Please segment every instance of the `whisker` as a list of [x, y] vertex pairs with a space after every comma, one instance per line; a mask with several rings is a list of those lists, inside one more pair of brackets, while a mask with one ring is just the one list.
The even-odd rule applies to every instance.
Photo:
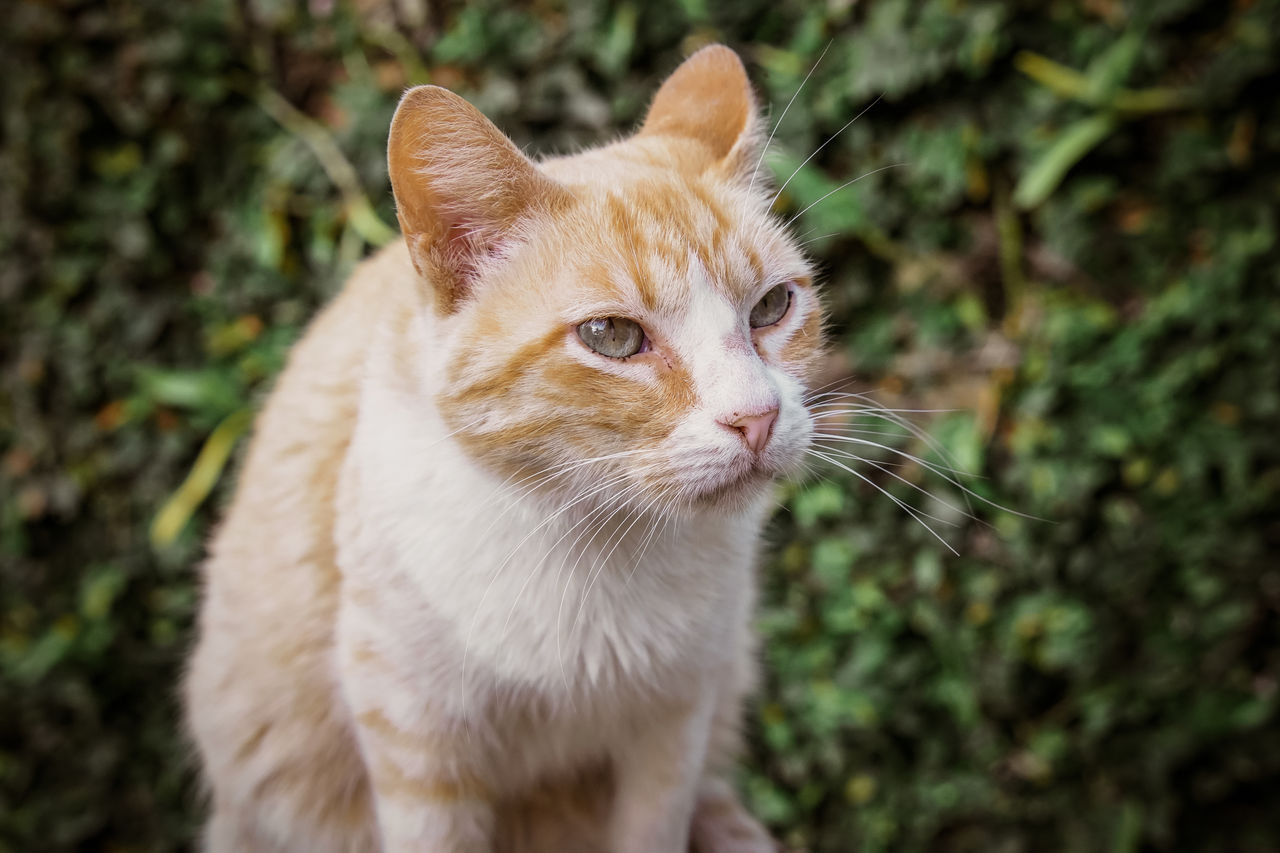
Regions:
[[[815, 464], [806, 459], [802, 458], [799, 463], [800, 470], [788, 477], [788, 481], [792, 483], [797, 487], [799, 495], [806, 494], [814, 489], [817, 483], [823, 479], [819, 470]], [[794, 511], [791, 505], [792, 501], [786, 501], [779, 504], [778, 509], [794, 516]]]
[[761, 152], [752, 174], [748, 193], [752, 192], [754, 188], [754, 183], [772, 140], [790, 108], [824, 57], [834, 40], [829, 41], [785, 107], [771, 131]]
[[796, 244], [801, 248], [805, 247], [817, 242], [833, 237], [839, 236], [842, 232], [830, 232]]
[[817, 388], [811, 389], [806, 389], [801, 398], [807, 403], [812, 399], [813, 395], [817, 395], [835, 386], [853, 381], [849, 377], [841, 376]]
[[[576, 571], [577, 566], [608, 520], [619, 511], [627, 495], [638, 487], [632, 486], [618, 497], [623, 498], [621, 505], [618, 500], [598, 506], [589, 517], [600, 516], [599, 523], [591, 524], [578, 533], [573, 543], [567, 548], [562, 556], [551, 584], [553, 588], [560, 585], [560, 579], [570, 556], [577, 552], [574, 566], [570, 571], [570, 580]], [[570, 584], [566, 581], [554, 628], [557, 651], [557, 657], [567, 698], [571, 707], [576, 707], [564, 660], [560, 626], [564, 598]], [[589, 531], [591, 536], [584, 545], [582, 541]]]
[[[877, 418], [904, 430], [922, 442], [942, 460], [946, 469], [960, 475], [954, 459], [939, 442], [902, 414], [934, 413], [923, 410], [891, 410], [880, 404], [868, 395], [855, 392], [835, 392], [821, 396], [832, 398], [829, 402], [813, 407], [819, 411], [815, 420], [835, 415], [850, 415], [855, 423], [864, 416]], [[845, 434], [854, 433], [869, 435], [874, 431], [847, 427], [841, 431]], [[973, 506], [967, 494], [962, 493], [962, 498], [972, 518]], [[850, 404], [850, 400], [860, 401]], [[930, 471], [934, 469], [926, 464]]]
[[[564, 661], [560, 627], [567, 597], [571, 587], [570, 580], [575, 576], [583, 558], [590, 549], [599, 533], [624, 507], [620, 506], [614, 508], [596, 527], [590, 538], [582, 548], [569, 571], [569, 579], [564, 584], [555, 622], [555, 633], [557, 645], [557, 657], [560, 663], [563, 681], [568, 695], [572, 694]], [[562, 561], [554, 582], [558, 586], [562, 570], [567, 562], [568, 554], [574, 549], [570, 549]], [[577, 622], [576, 616], [569, 630], [570, 637], [576, 628]], [[639, 485], [635, 485], [627, 493], [632, 494], [639, 492]], [[611, 533], [605, 541], [606, 546], [612, 537]], [[577, 548], [577, 542], [572, 548]]]
[[[977, 521], [971, 512], [966, 512], [939, 497], [918, 484], [911, 481], [894, 471], [889, 470], [888, 463], [882, 463], [848, 451], [832, 448], [824, 447], [822, 451], [836, 456], [869, 465], [903, 483], [924, 495], [934, 500], [956, 513]], [[940, 522], [954, 525], [955, 522], [939, 518], [934, 518]]]
[[[911, 437], [910, 434], [904, 431], [880, 430], [852, 427], [843, 430], [842, 434], [872, 435], [890, 438], [907, 439]], [[830, 426], [828, 423], [821, 425], [826, 428]]]
[[875, 169], [849, 181], [828, 192], [818, 199], [808, 205], [792, 217], [785, 223], [785, 227], [790, 227], [798, 218], [818, 204], [834, 194], [866, 178], [878, 173], [889, 169], [906, 165], [908, 165], [903, 162], [891, 164]]
[[955, 461], [942, 445], [924, 430], [898, 412], [880, 407], [859, 406], [839, 412], [833, 409], [827, 409], [819, 416], [826, 417], [841, 413], [858, 417], [873, 417], [899, 426], [924, 443], [948, 464], [954, 466]]
[[[506, 481], [498, 485], [498, 489], [508, 489], [507, 493], [499, 495], [499, 499], [508, 501], [507, 506], [491, 520], [489, 524], [477, 539], [478, 544], [486, 541], [486, 536], [508, 512], [516, 506], [519, 500], [531, 494], [539, 488], [554, 480], [574, 473], [590, 464], [632, 456], [644, 452], [642, 448], [579, 460], [571, 460], [546, 470], [527, 475], [509, 486], [507, 484], [515, 474], [508, 477]], [[515, 489], [523, 483], [528, 483], [523, 489]]]
[[593, 574], [589, 576], [588, 581], [580, 600], [580, 604], [569, 632], [572, 636], [585, 608], [586, 602], [593, 588], [596, 581], [604, 570], [612, 556], [626, 538], [628, 534], [645, 514], [657, 498], [653, 498], [645, 508], [637, 511], [634, 519], [619, 534], [617, 540], [606, 554], [600, 560]]
[[959, 556], [958, 551], [953, 547], [921, 517], [920, 513], [863, 474], [855, 470], [836, 459], [809, 448], [806, 452], [842, 469], [870, 485], [883, 494], [917, 521], [933, 536], [955, 555]]
[[[604, 461], [608, 461], [635, 455], [644, 452], [643, 447], [584, 459], [575, 459], [554, 465], [547, 469], [529, 474], [514, 483], [510, 482], [516, 475], [512, 474], [499, 485], [499, 489], [508, 485], [512, 488], [534, 481], [530, 488], [543, 484], [553, 476], [562, 476], [557, 472], [571, 471], [589, 464]], [[530, 489], [525, 489], [526, 494]]]
[[834, 406], [848, 406], [852, 404], [841, 401], [832, 401], [809, 407], [810, 409], [829, 410], [836, 414], [843, 413], [856, 413], [873, 411], [891, 413], [945, 414], [957, 412], [957, 409], [929, 409], [907, 408], [891, 408], [880, 406], [858, 406], [846, 409], [835, 409]]
[[904, 457], [924, 467], [973, 498], [1001, 511], [1030, 520], [1046, 521], [1046, 519], [1017, 511], [997, 503], [972, 490], [944, 471], [961, 476], [969, 476], [965, 472], [932, 463], [904, 451], [862, 439], [844, 436], [822, 435], [821, 438], [873, 446]]
[[[650, 545], [665, 534], [673, 515], [662, 506], [658, 506], [657, 510], [660, 517], [651, 525], [649, 532], [646, 536], [639, 553], [623, 585], [624, 589], [628, 587], [630, 582], [641, 562]], [[652, 504], [660, 504], [660, 496], [656, 496]], [[659, 520], [662, 524], [659, 532]]]
[[853, 118], [838, 130], [812, 152], [791, 174], [776, 192], [769, 204], [770, 210], [790, 182], [802, 168], [810, 162], [818, 153], [879, 102], [883, 98], [883, 94], [881, 94]]
[[802, 240], [813, 235], [817, 231], [819, 226], [812, 226], [801, 233], [794, 235], [792, 239], [798, 240]]
[[[908, 419], [903, 417], [893, 418], [902, 426], [910, 431], [918, 438], [923, 441], [950, 465], [954, 465], [955, 461], [945, 449], [925, 431], [921, 429]], [[848, 396], [878, 409], [885, 409], [883, 405], [868, 393], [848, 392]]]
[[[814, 433], [815, 442], [841, 442], [862, 444], [880, 449], [906, 460], [896, 464], [903, 467], [909, 462], [920, 466], [927, 471], [954, 483], [946, 472], [959, 476], [972, 476], [965, 472], [945, 464], [935, 464], [902, 450], [872, 441], [852, 437], [848, 433], [869, 434], [873, 431], [865, 430], [849, 429], [840, 434]], [[966, 511], [962, 514], [982, 524], [987, 524], [976, 516], [967, 491], [962, 490], [961, 497], [964, 502]], [[886, 473], [896, 477], [896, 473], [881, 468], [890, 464], [883, 460], [875, 461], [850, 453], [851, 457], [876, 466]], [[837, 449], [828, 445], [819, 445], [829, 452], [848, 452], [846, 448]], [[926, 491], [927, 494], [945, 504], [946, 502]], [[956, 512], [959, 508], [951, 507]]]
[[604, 502], [564, 531], [546, 550], [543, 555], [534, 565], [514, 598], [500, 634], [500, 638], [505, 636], [519, 601], [524, 591], [535, 575], [562, 542], [576, 529], [611, 504]]
[[901, 449], [869, 440], [848, 435], [829, 433], [813, 433], [815, 441], [820, 440], [853, 443], [878, 448], [913, 462], [940, 476], [945, 476], [944, 472], [959, 476], [968, 476], [967, 472], [945, 465], [931, 462]]
[[492, 574], [478, 602], [466, 635], [460, 680], [460, 687], [465, 705], [467, 693], [466, 688], [468, 672], [469, 646], [485, 602], [499, 576], [527, 541], [545, 527], [553, 522], [574, 506], [608, 489], [625, 480], [629, 475], [623, 473], [601, 483], [570, 501], [548, 516], [527, 532], [524, 536], [499, 564]]

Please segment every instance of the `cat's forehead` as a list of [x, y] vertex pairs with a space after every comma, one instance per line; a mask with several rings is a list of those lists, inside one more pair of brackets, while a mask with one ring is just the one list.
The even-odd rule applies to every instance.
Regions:
[[808, 267], [781, 228], [767, 216], [760, 201], [740, 190], [665, 170], [647, 170], [638, 177], [616, 175], [613, 182], [593, 182], [574, 187], [579, 203], [564, 225], [565, 262], [576, 271], [575, 279], [587, 294], [652, 312], [680, 309], [698, 291], [710, 290], [732, 304], [755, 299], [767, 284], [805, 275]]

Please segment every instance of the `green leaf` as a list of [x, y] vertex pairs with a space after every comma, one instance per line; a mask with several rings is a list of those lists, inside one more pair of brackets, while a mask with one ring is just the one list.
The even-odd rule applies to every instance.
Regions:
[[235, 409], [242, 403], [244, 395], [240, 386], [225, 373], [213, 368], [193, 370], [171, 370], [151, 368], [142, 368], [139, 372], [138, 383], [140, 395], [155, 403], [215, 415], [224, 415]]
[[1109, 114], [1101, 113], [1079, 121], [1067, 128], [1027, 171], [1017, 185], [1014, 195], [1015, 204], [1025, 211], [1037, 207], [1049, 197], [1059, 185], [1068, 171], [1104, 139], [1116, 126], [1116, 119]]
[[1123, 35], [1089, 65], [1085, 72], [1086, 84], [1084, 96], [1086, 101], [1101, 106], [1107, 105], [1128, 78], [1139, 55], [1145, 36], [1142, 32], [1134, 30]]

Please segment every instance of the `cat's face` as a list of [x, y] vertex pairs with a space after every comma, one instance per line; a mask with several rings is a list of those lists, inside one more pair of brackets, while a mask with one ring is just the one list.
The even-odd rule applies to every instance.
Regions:
[[[663, 87], [640, 134], [614, 146], [532, 167], [503, 139], [462, 137], [452, 124], [454, 147], [469, 151], [490, 177], [457, 190], [437, 176], [423, 204], [433, 208], [429, 219], [414, 229], [412, 188], [396, 187], [402, 220], [419, 270], [434, 284], [445, 371], [436, 401], [457, 441], [482, 465], [544, 488], [658, 509], [740, 504], [778, 475], [794, 470], [810, 440], [811, 422], [803, 403], [806, 376], [820, 352], [822, 311], [807, 262], [784, 229], [767, 214], [767, 196], [752, 175], [756, 160], [754, 107], [740, 64], [731, 52], [719, 47], [695, 55]], [[461, 102], [434, 89], [424, 97], [458, 111]], [[409, 137], [418, 152], [430, 126]], [[467, 134], [475, 130], [475, 116], [464, 113]], [[395, 180], [397, 138], [393, 127], [392, 169]], [[409, 179], [422, 180], [420, 164]], [[469, 168], [455, 158], [450, 169]]]

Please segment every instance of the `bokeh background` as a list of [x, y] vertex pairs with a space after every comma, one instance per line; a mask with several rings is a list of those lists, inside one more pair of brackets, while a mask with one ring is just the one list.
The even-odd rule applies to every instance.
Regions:
[[[979, 496], [1043, 520], [1001, 512], [974, 498], [968, 517], [954, 484], [896, 452], [786, 489], [763, 579], [764, 692], [748, 714], [750, 748], [741, 784], [752, 806], [788, 843], [814, 851], [1268, 851], [1280, 849], [1280, 249], [1280, 3], [1275, 0], [826, 0], [535, 0], [528, 2], [425, 0], [175, 2], [171, 0], [6, 0], [0, 45], [0, 851], [189, 849], [202, 808], [177, 721], [175, 688], [197, 601], [194, 566], [227, 492], [249, 417], [309, 316], [395, 224], [383, 161], [388, 120], [404, 86], [429, 81], [461, 91], [531, 152], [569, 152], [633, 128], [659, 79], [698, 45], [721, 40], [741, 51], [775, 122], [821, 53], [827, 52], [777, 128], [767, 165], [780, 183], [856, 114], [875, 104], [797, 171], [776, 203], [820, 262], [833, 314], [830, 375], [911, 414], [938, 448], [883, 420], [879, 440], [936, 465], [949, 458]], [[941, 520], [929, 522], [957, 555], [877, 489]], [[840, 184], [894, 163], [814, 204]]]

